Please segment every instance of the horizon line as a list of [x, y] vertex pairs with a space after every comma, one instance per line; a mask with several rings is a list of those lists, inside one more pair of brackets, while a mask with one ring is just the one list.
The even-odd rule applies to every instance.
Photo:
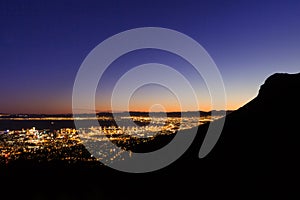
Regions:
[[91, 112], [73, 113], [0, 113], [0, 115], [66, 115], [83, 114], [89, 114], [106, 113], [124, 113], [128, 112], [145, 113], [177, 113], [194, 112], [201, 112], [224, 111], [235, 111], [230, 109], [226, 110], [219, 110], [213, 109], [215, 110], [203, 111], [205, 110], [200, 110], [182, 111], [166, 111], [168, 112], [160, 111], [125, 111], [118, 111], [114, 112], [110, 111], [101, 111]]

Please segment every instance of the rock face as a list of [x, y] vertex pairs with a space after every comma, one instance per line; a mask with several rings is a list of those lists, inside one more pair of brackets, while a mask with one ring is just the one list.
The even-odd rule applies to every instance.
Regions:
[[[232, 175], [226, 178], [233, 178], [239, 183], [237, 188], [247, 194], [257, 196], [263, 195], [268, 196], [277, 196], [281, 194], [289, 196], [296, 194], [296, 187], [295, 183], [299, 182], [300, 140], [300, 73], [296, 74], [275, 74], [269, 77], [261, 87], [258, 96], [244, 106], [228, 115], [224, 127], [222, 134], [217, 144], [207, 159], [210, 159], [223, 166], [226, 171]], [[199, 133], [206, 127], [199, 127]]]
[[284, 74], [276, 73], [269, 77], [261, 87], [258, 96], [239, 110], [243, 110], [247, 108], [256, 111], [275, 111], [279, 114], [283, 114], [295, 111], [299, 111], [299, 95], [300, 77], [300, 73], [296, 74]]

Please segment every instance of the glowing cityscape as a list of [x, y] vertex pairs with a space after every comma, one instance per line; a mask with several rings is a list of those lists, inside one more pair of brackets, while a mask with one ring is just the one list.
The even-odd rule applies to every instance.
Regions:
[[[99, 122], [99, 126], [83, 127], [78, 129], [67, 127], [54, 130], [48, 129], [39, 129], [35, 127], [19, 130], [0, 130], [0, 165], [6, 165], [13, 161], [20, 160], [34, 160], [40, 162], [45, 162], [62, 160], [71, 163], [82, 161], [94, 161], [98, 160], [86, 150], [83, 144], [83, 140], [91, 145], [96, 144], [101, 146], [99, 153], [103, 162], [112, 162], [115, 160], [124, 159], [123, 154], [131, 154], [130, 148], [133, 143], [136, 144], [147, 142], [154, 140], [157, 135], [175, 135], [177, 131], [189, 129], [219, 118], [223, 116], [213, 116], [207, 115], [199, 118], [193, 116], [187, 117], [182, 117], [174, 116], [170, 117], [158, 116], [144, 116], [116, 117], [116, 123], [124, 126], [102, 126], [100, 121], [108, 121], [112, 122], [113, 118], [108, 116], [97, 116], [96, 118], [88, 117], [76, 118], [78, 120], [88, 120], [97, 119]], [[38, 120], [49, 120], [53, 123], [60, 122], [60, 120], [74, 120], [74, 117], [38, 117], [18, 116], [13, 118], [9, 116], [5, 118], [2, 116], [1, 120]], [[125, 151], [118, 151], [110, 146], [111, 142], [122, 147]], [[129, 120], [134, 124], [127, 125]]]

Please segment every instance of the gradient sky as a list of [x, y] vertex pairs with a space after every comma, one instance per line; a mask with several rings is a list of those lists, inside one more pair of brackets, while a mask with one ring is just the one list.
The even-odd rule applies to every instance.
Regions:
[[[107, 38], [122, 31], [134, 28], [151, 26], [169, 28], [179, 31], [193, 38], [203, 46], [214, 60], [220, 71], [223, 78], [227, 95], [228, 109], [236, 109], [243, 105], [257, 95], [259, 87], [268, 76], [276, 72], [285, 72], [294, 73], [300, 71], [300, 1], [233, 1], [217, 1], [213, 0], [201, 1], [118, 1], [114, 0], [106, 1], [45, 1], [0, 0], [0, 87], [1, 91], [0, 104], [0, 113], [70, 113], [72, 102], [72, 89], [76, 74], [83, 60], [94, 47]], [[97, 110], [109, 110], [109, 97], [115, 81], [125, 72], [136, 65], [149, 62], [155, 62], [167, 64], [175, 68], [187, 69], [180, 72], [199, 86], [198, 94], [201, 102], [200, 109], [209, 109], [209, 101], [205, 95], [206, 91], [201, 78], [196, 76], [185, 61], [181, 60], [176, 56], [166, 52], [150, 50], [142, 50], [124, 55], [111, 65], [105, 74], [97, 92]], [[146, 87], [137, 91], [130, 103], [130, 108], [134, 110], [142, 110], [154, 102], [153, 96], [165, 104], [170, 105], [176, 102], [167, 90], [155, 87]], [[177, 110], [176, 106], [167, 110]]]

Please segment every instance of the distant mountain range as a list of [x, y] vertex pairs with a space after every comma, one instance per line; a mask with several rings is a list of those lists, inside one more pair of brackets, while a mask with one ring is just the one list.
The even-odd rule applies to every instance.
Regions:
[[[27, 113], [18, 114], [0, 113], [0, 119], [4, 119], [11, 118], [9, 119], [20, 118], [25, 118], [23, 119], [32, 118], [48, 118], [50, 117], [55, 118], [55, 117], [59, 118], [63, 117], [64, 118], [72, 118], [74, 114], [25, 114]], [[232, 112], [232, 110], [222, 111], [224, 110], [214, 110], [210, 111], [183, 111], [182, 114], [183, 113], [188, 116], [200, 115], [203, 116], [211, 115], [212, 112], [214, 112], [214, 115], [223, 114], [225, 111], [227, 114]], [[108, 112], [97, 112], [96, 115], [102, 117], [102, 116], [113, 117], [114, 115], [118, 116], [122, 116], [127, 115], [127, 112], [114, 112], [116, 113]], [[149, 116], [149, 112], [131, 111], [128, 113], [132, 116]], [[172, 117], [180, 117], [181, 114], [182, 113], [178, 111], [179, 112], [167, 112], [167, 116]], [[87, 113], [83, 114], [76, 114], [76, 117], [94, 117], [95, 115], [96, 114]], [[165, 115], [165, 112], [150, 112], [150, 114], [159, 115]]]
[[[198, 154], [207, 130], [209, 123], [199, 126], [197, 136], [189, 149], [175, 162], [163, 169], [154, 172], [143, 174], [130, 174], [116, 171], [110, 168], [92, 169], [61, 169], [43, 171], [43, 176], [36, 176], [34, 180], [65, 180], [65, 182], [57, 182], [56, 188], [62, 187], [66, 189], [51, 194], [63, 196], [73, 196], [68, 191], [78, 187], [77, 193], [80, 197], [102, 198], [139, 199], [145, 196], [152, 199], [161, 198], [171, 199], [180, 197], [187, 199], [212, 199], [216, 198], [221, 199], [229, 198], [234, 199], [272, 199], [276, 197], [287, 199], [299, 197], [299, 190], [300, 132], [300, 98], [298, 94], [300, 90], [300, 74], [278, 74], [269, 77], [261, 87], [258, 96], [239, 109], [227, 115], [224, 127], [220, 138], [213, 150], [205, 158], [199, 159]], [[43, 181], [38, 188], [42, 190], [47, 182]], [[39, 196], [46, 196], [48, 192], [39, 192]], [[219, 123], [218, 119], [211, 123]], [[35, 173], [31, 171], [30, 177]], [[79, 177], [81, 182], [78, 186]]]

